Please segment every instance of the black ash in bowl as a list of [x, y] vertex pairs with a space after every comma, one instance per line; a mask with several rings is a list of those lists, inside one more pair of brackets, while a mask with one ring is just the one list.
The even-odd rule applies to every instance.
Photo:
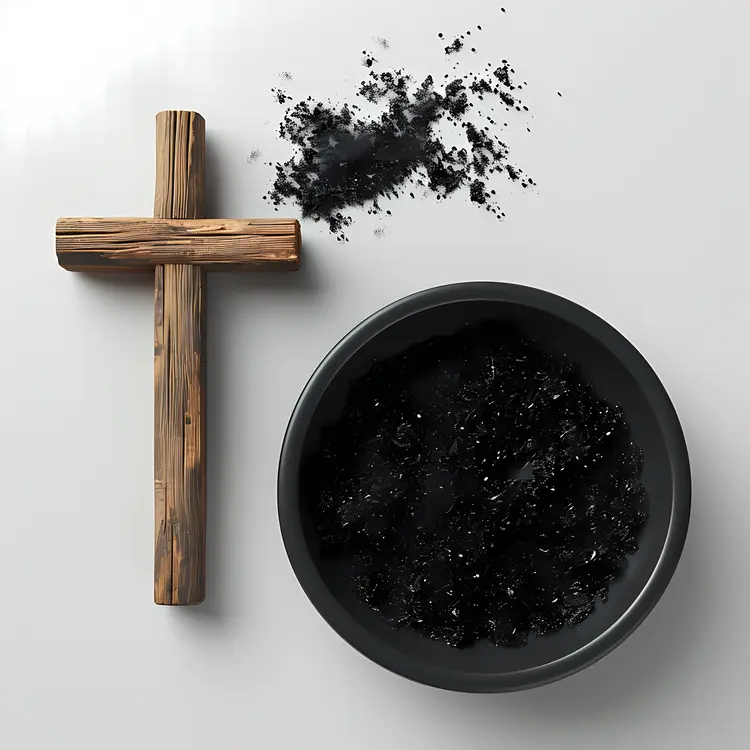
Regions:
[[[327, 623], [354, 648], [385, 668], [416, 681], [443, 688], [472, 692], [505, 692], [541, 685], [575, 673], [606, 655], [637, 628], [663, 594], [681, 556], [690, 516], [690, 475], [688, 455], [677, 415], [658, 377], [634, 347], [608, 323], [577, 304], [541, 290], [509, 284], [483, 282], [446, 285], [411, 295], [373, 314], [340, 341], [311, 376], [291, 416], [279, 459], [278, 514], [287, 555], [304, 592]], [[516, 649], [492, 644], [521, 644], [528, 632], [527, 644]]]
[[511, 324], [489, 321], [468, 326], [449, 336], [432, 337], [378, 363], [353, 383], [340, 419], [321, 430], [318, 475], [319, 501], [314, 515], [323, 555], [351, 559], [350, 576], [359, 597], [398, 628], [409, 628], [453, 646], [468, 646], [483, 638], [503, 647], [524, 645], [530, 633], [542, 635], [582, 623], [594, 610], [597, 600], [607, 600], [609, 585], [638, 547], [637, 535], [647, 516], [647, 495], [641, 482], [642, 454], [631, 440], [622, 407], [601, 398], [567, 358], [547, 353]]

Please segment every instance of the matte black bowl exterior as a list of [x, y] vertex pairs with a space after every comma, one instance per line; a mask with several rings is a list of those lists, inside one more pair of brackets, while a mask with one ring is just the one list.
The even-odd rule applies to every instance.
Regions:
[[[661, 596], [673, 575], [685, 542], [690, 514], [690, 474], [687, 450], [678, 418], [665, 390], [649, 365], [627, 340], [599, 317], [570, 301], [537, 289], [507, 284], [481, 282], [443, 286], [409, 296], [377, 312], [348, 334], [328, 355], [308, 382], [293, 412], [282, 447], [278, 485], [279, 514], [284, 543], [293, 568], [307, 596], [332, 628], [358, 651], [389, 670], [427, 685], [468, 692], [503, 692], [539, 686], [570, 675], [597, 661], [628, 637], [646, 617]], [[394, 630], [380, 615], [355, 598], [347, 571], [347, 559], [322, 559], [310, 510], [316, 499], [307, 497], [299, 479], [302, 460], [315, 454], [320, 426], [334, 421], [344, 407], [350, 383], [368, 370], [374, 359], [391, 355], [420, 340], [455, 331], [464, 324], [493, 317], [514, 320], [525, 333], [534, 335], [545, 349], [567, 355], [594, 385], [599, 395], [623, 404], [634, 440], [644, 452], [643, 481], [649, 495], [649, 519], [641, 533], [639, 551], [628, 559], [626, 573], [612, 584], [607, 603], [598, 602], [595, 612], [581, 624], [543, 637], [533, 637], [522, 648], [499, 648], [482, 641], [467, 649], [455, 649], [408, 630]]]

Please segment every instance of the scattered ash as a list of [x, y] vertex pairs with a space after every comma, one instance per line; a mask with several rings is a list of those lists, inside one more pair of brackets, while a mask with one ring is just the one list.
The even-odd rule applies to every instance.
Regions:
[[279, 77], [286, 81], [292, 81], [293, 77], [291, 73], [287, 71], [284, 71], [279, 74]]
[[[489, 188], [491, 177], [508, 179], [526, 188], [536, 183], [510, 160], [509, 148], [494, 131], [506, 124], [507, 114], [526, 116], [528, 109], [519, 97], [524, 85], [514, 83], [515, 72], [506, 59], [499, 65], [490, 64], [483, 72], [447, 73], [437, 79], [432, 74], [419, 81], [402, 69], [379, 69], [376, 57], [364, 50], [362, 62], [367, 69], [366, 78], [359, 83], [351, 102], [337, 103], [306, 97], [287, 108], [279, 127], [279, 136], [295, 146], [295, 155], [286, 162], [276, 164], [276, 177], [266, 197], [277, 208], [286, 201], [296, 202], [305, 218], [326, 222], [339, 241], [346, 241], [346, 228], [352, 224], [351, 208], [366, 207], [369, 214], [381, 214], [385, 201], [393, 200], [419, 187], [439, 200], [465, 189], [471, 202], [501, 219], [505, 216], [494, 189]], [[271, 89], [280, 104], [286, 104], [292, 98], [280, 89]], [[458, 146], [447, 141], [444, 124], [452, 125]]]
[[373, 235], [378, 239], [382, 239], [385, 235], [385, 228], [381, 227], [377, 227], [373, 229]]
[[253, 163], [257, 161], [262, 155], [260, 149], [253, 149], [249, 154], [246, 159], [247, 163]]
[[386, 50], [390, 48], [390, 44], [389, 40], [383, 37], [374, 37], [373, 39], [381, 48]]
[[292, 101], [292, 97], [287, 94], [286, 92], [281, 89], [277, 88], [272, 88], [271, 91], [274, 97], [278, 103], [283, 105], [288, 101]]
[[463, 48], [464, 44], [461, 37], [457, 37], [451, 44], [445, 47], [445, 54], [453, 54], [459, 52]]
[[318, 499], [314, 515], [324, 556], [345, 558], [358, 596], [398, 628], [409, 628], [458, 648], [486, 638], [498, 646], [522, 646], [531, 632], [540, 635], [579, 624], [594, 611], [596, 600], [607, 600], [610, 583], [622, 572], [627, 556], [638, 550], [637, 535], [647, 517], [647, 496], [641, 482], [642, 452], [630, 441], [622, 407], [600, 399], [567, 359], [548, 354], [508, 324], [492, 321], [465, 328], [450, 337], [436, 337], [378, 362], [351, 387], [342, 416], [321, 431], [320, 451], [304, 462], [302, 479]]

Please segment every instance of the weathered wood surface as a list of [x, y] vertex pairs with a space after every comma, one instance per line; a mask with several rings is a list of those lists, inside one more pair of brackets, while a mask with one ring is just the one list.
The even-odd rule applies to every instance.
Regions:
[[191, 219], [204, 217], [205, 193], [205, 120], [199, 113], [187, 111], [164, 111], [156, 115], [156, 181], [154, 207], [154, 216], [158, 218], [174, 218]]
[[57, 221], [56, 238], [57, 257], [61, 266], [72, 271], [109, 270], [153, 270], [155, 266], [167, 264], [197, 264], [212, 270], [241, 270], [245, 266], [253, 270], [296, 270], [299, 266], [301, 240], [299, 222], [293, 219], [153, 219], [131, 218], [62, 218]]
[[[205, 597], [206, 561], [206, 480], [205, 407], [206, 402], [205, 337], [206, 271], [199, 265], [166, 264], [155, 266], [155, 346], [154, 350], [155, 408], [155, 554], [154, 599], [157, 604], [184, 605], [201, 603]], [[198, 113], [169, 111], [157, 115], [155, 218], [202, 219], [204, 200], [205, 122]]]

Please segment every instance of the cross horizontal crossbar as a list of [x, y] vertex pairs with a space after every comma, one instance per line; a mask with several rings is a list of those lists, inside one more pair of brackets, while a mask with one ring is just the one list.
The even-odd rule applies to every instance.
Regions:
[[200, 265], [212, 270], [297, 270], [299, 266], [301, 243], [300, 223], [294, 219], [163, 219], [141, 218], [61, 218], [56, 223], [56, 251], [59, 264], [69, 271], [118, 270], [153, 270], [157, 265], [174, 264]]

